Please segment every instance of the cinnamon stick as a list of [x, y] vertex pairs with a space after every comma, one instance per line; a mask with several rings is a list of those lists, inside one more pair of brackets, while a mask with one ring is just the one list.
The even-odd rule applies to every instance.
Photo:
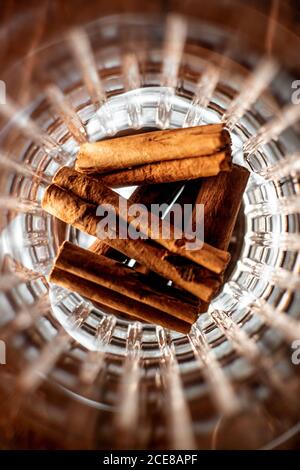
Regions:
[[[209, 243], [221, 249], [226, 250], [228, 249], [242, 200], [242, 197], [249, 178], [249, 173], [247, 169], [237, 165], [233, 165], [230, 173], [221, 173], [216, 176], [204, 179], [198, 182], [199, 188], [195, 204], [204, 204], [204, 239]], [[208, 309], [209, 303], [202, 302], [198, 309], [201, 314]], [[193, 188], [187, 187], [189, 193], [195, 189], [193, 184]], [[194, 209], [192, 216], [195, 220], [196, 213]]]
[[[219, 175], [202, 180], [200, 184], [200, 188], [195, 204], [204, 204], [204, 240], [208, 243], [222, 250], [227, 250], [228, 248], [242, 200], [242, 197], [248, 181], [249, 175], [249, 171], [245, 168], [234, 164], [231, 172], [225, 173], [220, 173]], [[195, 217], [195, 211], [192, 216]]]
[[[149, 240], [145, 240], [139, 239], [135, 240], [110, 237], [106, 239], [107, 244], [131, 258], [132, 258], [176, 284], [204, 301], [210, 301], [214, 294], [218, 289], [220, 284], [218, 280], [213, 276], [203, 279], [201, 268], [191, 263], [186, 266], [178, 266], [171, 260], [167, 260], [173, 256], [169, 251]], [[45, 210], [54, 216], [90, 235], [96, 236], [98, 219], [100, 218], [96, 216], [96, 206], [81, 199], [73, 193], [66, 190], [52, 183], [46, 190], [43, 198], [42, 205]]]
[[[61, 187], [70, 191], [83, 200], [98, 206], [103, 204], [113, 206], [117, 215], [120, 216], [119, 207], [119, 203], [122, 198], [113, 191], [106, 187], [100, 185], [98, 180], [88, 176], [79, 173], [72, 169], [67, 167], [63, 167], [54, 175], [53, 182]], [[155, 238], [156, 242], [174, 254], [182, 256], [218, 274], [223, 273], [230, 259], [229, 253], [204, 243], [201, 249], [195, 250], [190, 250], [186, 249], [183, 240], [178, 240], [163, 238]], [[147, 225], [145, 235], [150, 238], [152, 237], [151, 224]], [[160, 233], [162, 233], [162, 222], [157, 216], [156, 226], [160, 228]], [[126, 222], [131, 223], [134, 219], [129, 217]]]
[[[188, 323], [192, 324], [196, 321], [198, 314], [198, 310], [197, 305], [192, 305], [171, 294], [171, 289], [167, 286], [155, 286], [155, 289], [152, 288], [148, 276], [134, 271], [134, 270], [108, 258], [93, 253], [80, 247], [68, 242], [64, 242], [60, 249], [55, 262], [54, 267], [72, 274], [107, 288], [145, 304], [149, 305]], [[49, 279], [52, 280], [52, 274], [50, 273]]]
[[145, 321], [160, 325], [163, 327], [178, 331], [184, 334], [188, 333], [191, 327], [190, 324], [176, 318], [167, 314], [162, 315], [161, 311], [118, 293], [92, 282], [65, 271], [59, 269], [55, 267], [51, 273], [51, 282], [52, 282], [64, 288], [69, 289], [93, 301], [104, 305], [118, 311]]
[[161, 130], [147, 133], [116, 138], [111, 140], [106, 140], [93, 143], [84, 143], [80, 148], [76, 162], [76, 170], [86, 173], [101, 173], [124, 168], [151, 163], [196, 157], [199, 158], [217, 153], [224, 149], [230, 145], [230, 137], [228, 133], [221, 124], [213, 124], [215, 125], [199, 126], [188, 128], [184, 128], [169, 130]]
[[231, 165], [231, 159], [229, 151], [223, 151], [209, 156], [179, 159], [175, 160], [146, 164], [123, 170], [116, 171], [111, 173], [98, 175], [104, 185], [114, 188], [143, 184], [153, 184], [192, 180], [202, 177], [207, 177], [216, 175], [222, 171], [230, 171]]

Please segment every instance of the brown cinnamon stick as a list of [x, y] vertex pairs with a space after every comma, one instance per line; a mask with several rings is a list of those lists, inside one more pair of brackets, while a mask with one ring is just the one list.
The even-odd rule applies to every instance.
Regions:
[[[209, 243], [221, 249], [226, 250], [228, 249], [242, 200], [242, 197], [249, 178], [249, 171], [243, 167], [234, 164], [230, 173], [221, 173], [216, 176], [204, 179], [199, 182], [199, 190], [194, 204], [204, 204], [204, 239]], [[209, 304], [203, 302], [199, 307], [200, 313], [207, 311]], [[196, 214], [195, 209], [191, 217], [195, 218]], [[193, 188], [188, 187], [186, 191], [190, 192]]]
[[221, 124], [213, 124], [215, 125], [200, 126], [169, 130], [161, 130], [147, 133], [116, 138], [111, 140], [106, 140], [93, 143], [84, 143], [80, 148], [76, 162], [76, 170], [87, 173], [101, 173], [124, 168], [151, 163], [196, 157], [199, 158], [217, 153], [230, 145], [230, 137], [228, 133]]
[[[169, 251], [148, 240], [139, 239], [135, 240], [110, 237], [106, 239], [107, 244], [119, 251], [130, 257], [166, 278], [173, 281], [176, 284], [204, 301], [210, 301], [216, 291], [219, 287], [219, 281], [212, 276], [203, 279], [201, 268], [191, 263], [186, 266], [178, 266], [171, 260], [167, 260], [173, 256]], [[54, 184], [52, 184], [46, 189], [42, 203], [43, 208], [52, 215], [77, 228], [93, 236], [96, 236], [98, 219], [100, 218], [96, 216], [96, 206], [84, 201], [74, 194]]]
[[110, 187], [115, 188], [134, 185], [145, 184], [153, 184], [192, 180], [202, 177], [207, 177], [216, 175], [222, 171], [230, 171], [231, 165], [231, 159], [229, 150], [213, 154], [210, 156], [179, 159], [175, 160], [146, 164], [127, 169], [105, 174], [99, 174], [103, 184]]
[[[249, 175], [249, 171], [245, 168], [234, 164], [231, 172], [225, 173], [220, 173], [219, 175], [201, 180], [200, 189], [196, 200], [196, 204], [204, 204], [204, 240], [208, 243], [223, 250], [227, 250], [228, 248], [242, 200], [242, 197], [248, 181]], [[195, 211], [192, 216], [195, 217]]]
[[[167, 286], [155, 286], [155, 290], [151, 287], [148, 276], [134, 271], [134, 270], [108, 258], [93, 253], [80, 247], [68, 242], [64, 242], [60, 249], [55, 262], [54, 269], [57, 268], [112, 290], [126, 296], [156, 308], [179, 319], [191, 324], [196, 321], [198, 314], [198, 310], [197, 305], [192, 305], [171, 294], [171, 289]], [[51, 272], [49, 278], [51, 282], [52, 277]]]
[[[113, 191], [106, 187], [100, 185], [98, 180], [85, 175], [81, 174], [70, 168], [63, 167], [54, 175], [53, 182], [61, 187], [70, 191], [83, 200], [98, 206], [105, 205], [113, 206], [117, 215], [120, 216], [119, 207], [119, 203], [122, 198]], [[218, 274], [223, 273], [230, 259], [229, 253], [204, 243], [201, 249], [195, 250], [190, 250], [186, 249], [183, 240], [175, 240], [171, 238], [155, 238], [156, 242], [174, 254], [182, 256]], [[145, 232], [146, 237], [152, 238], [151, 224], [148, 224]], [[160, 228], [160, 233], [162, 233], [162, 222], [157, 216], [156, 226]], [[125, 223], [131, 223], [134, 219], [129, 217]], [[148, 213], [145, 215], [148, 217]]]
[[55, 267], [51, 273], [51, 282], [70, 290], [74, 291], [87, 298], [93, 301], [104, 305], [118, 311], [145, 321], [160, 325], [163, 327], [178, 331], [182, 333], [187, 334], [191, 328], [190, 324], [176, 318], [167, 314], [163, 314], [160, 310], [149, 306], [99, 285], [70, 273], [59, 269]]

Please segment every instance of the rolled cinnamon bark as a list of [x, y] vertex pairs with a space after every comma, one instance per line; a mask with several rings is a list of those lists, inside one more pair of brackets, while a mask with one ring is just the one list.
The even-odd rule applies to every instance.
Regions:
[[[95, 283], [143, 303], [147, 304], [184, 321], [191, 324], [196, 321], [198, 314], [198, 309], [196, 305], [192, 305], [170, 294], [171, 289], [166, 286], [155, 286], [155, 290], [151, 287], [148, 276], [134, 271], [134, 270], [108, 258], [93, 253], [80, 247], [68, 242], [64, 242], [60, 249], [55, 262], [54, 267]], [[49, 278], [51, 282], [52, 277], [51, 272]]]
[[230, 151], [223, 151], [210, 156], [189, 158], [166, 161], [156, 163], [146, 164], [106, 174], [101, 174], [97, 175], [105, 185], [114, 188], [143, 184], [153, 184], [192, 180], [202, 177], [207, 177], [216, 175], [223, 171], [230, 171], [231, 165]]
[[[219, 175], [202, 180], [200, 185], [200, 189], [195, 204], [204, 204], [204, 240], [208, 243], [222, 250], [227, 250], [228, 248], [242, 200], [242, 197], [248, 181], [249, 175], [249, 171], [245, 168], [234, 164], [231, 172], [225, 173], [220, 173]], [[192, 216], [195, 217], [195, 211]]]
[[[122, 198], [118, 194], [106, 187], [99, 184], [98, 180], [79, 173], [72, 169], [67, 167], [63, 167], [54, 175], [53, 182], [57, 185], [70, 191], [83, 200], [98, 206], [105, 205], [113, 206], [116, 214], [120, 217], [119, 203]], [[183, 240], [175, 240], [171, 238], [155, 238], [156, 242], [174, 254], [182, 256], [218, 274], [223, 273], [230, 259], [229, 253], [204, 243], [201, 249], [195, 250], [190, 250], [186, 249]], [[141, 230], [145, 229], [145, 237], [154, 238], [151, 230], [152, 224], [148, 223], [146, 227], [141, 227]], [[162, 233], [162, 222], [157, 216], [156, 221], [156, 227], [159, 227], [159, 232]], [[130, 223], [134, 221], [133, 217], [129, 218], [125, 223]], [[147, 219], [149, 215], [147, 211], [146, 215]]]
[[[150, 240], [136, 239], [138, 240], [123, 239], [112, 236], [106, 239], [107, 244], [131, 258], [132, 258], [176, 284], [204, 301], [210, 301], [214, 294], [218, 289], [220, 284], [218, 279], [213, 276], [203, 279], [201, 268], [191, 263], [178, 267], [175, 262], [167, 259], [174, 257], [168, 250], [159, 246]], [[96, 215], [96, 206], [84, 201], [74, 194], [52, 183], [46, 190], [42, 202], [43, 208], [52, 215], [65, 222], [92, 236], [96, 236], [99, 219]]]
[[[246, 187], [249, 177], [249, 171], [245, 168], [234, 164], [230, 173], [221, 173], [216, 176], [204, 179], [199, 182], [199, 190], [194, 204], [204, 204], [204, 240], [220, 249], [226, 250], [228, 249], [238, 214], [242, 201], [242, 197]], [[202, 302], [199, 308], [200, 313], [207, 311], [209, 304]], [[192, 188], [187, 186], [187, 192], [194, 191], [194, 183]], [[196, 211], [194, 210], [192, 216], [194, 220], [196, 216]]]
[[93, 301], [107, 306], [118, 311], [145, 321], [160, 325], [167, 328], [178, 331], [184, 334], [188, 333], [191, 327], [190, 324], [164, 313], [157, 309], [144, 304], [92, 282], [65, 271], [55, 268], [51, 271], [51, 282], [70, 290], [74, 291], [87, 298]]
[[101, 141], [93, 143], [86, 143], [81, 145], [76, 162], [76, 170], [86, 173], [101, 173], [134, 166], [158, 162], [196, 157], [200, 158], [204, 156], [212, 155], [224, 149], [230, 145], [230, 137], [228, 133], [221, 124], [213, 124], [215, 125], [200, 126], [168, 130], [162, 130]]

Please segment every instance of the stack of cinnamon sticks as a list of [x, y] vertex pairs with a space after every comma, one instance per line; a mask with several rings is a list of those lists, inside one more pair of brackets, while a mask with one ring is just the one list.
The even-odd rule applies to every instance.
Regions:
[[[104, 240], [99, 239], [87, 250], [65, 241], [61, 247], [49, 278], [51, 282], [72, 290], [114, 311], [185, 333], [189, 331], [199, 314], [207, 309], [208, 304], [219, 291], [230, 256], [227, 250], [248, 178], [248, 171], [231, 163], [230, 136], [221, 124], [180, 129], [157, 131], [123, 137], [82, 145], [77, 156], [75, 169], [63, 167], [56, 174], [51, 185], [47, 188], [42, 201], [43, 208], [57, 218], [93, 236], [97, 236], [100, 217], [97, 209], [111, 207], [114, 211], [118, 220], [118, 229], [114, 228]], [[150, 223], [140, 228], [141, 239], [121, 238], [119, 226], [129, 226], [134, 222], [133, 217], [120, 211], [122, 199], [112, 188], [130, 185], [140, 185], [127, 204], [139, 202], [145, 204], [147, 208], [154, 202], [170, 202], [182, 184], [189, 180], [197, 180], [192, 183], [198, 192], [195, 204], [204, 204], [204, 243], [200, 249], [189, 250], [183, 239], [166, 238], [154, 232]], [[129, 268], [124, 262], [129, 259], [136, 260], [135, 268]], [[156, 221], [161, 230], [163, 223], [158, 215], [150, 214]], [[194, 210], [192, 217], [194, 224], [198, 212]]]

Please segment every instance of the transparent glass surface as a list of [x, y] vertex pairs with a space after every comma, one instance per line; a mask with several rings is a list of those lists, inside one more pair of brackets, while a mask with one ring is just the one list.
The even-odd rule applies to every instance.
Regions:
[[[0, 283], [0, 337], [7, 346], [7, 365], [1, 369], [1, 394], [6, 410], [2, 433], [9, 445], [37, 447], [92, 448], [273, 448], [285, 441], [287, 433], [296, 433], [299, 411], [299, 382], [297, 365], [292, 364], [293, 342], [300, 338], [299, 307], [299, 250], [300, 244], [299, 195], [300, 105], [292, 103], [295, 62], [289, 63], [288, 54], [274, 52], [272, 59], [252, 43], [253, 37], [211, 19], [180, 15], [121, 15], [101, 18], [43, 44], [33, 51], [34, 71], [26, 89], [26, 96], [19, 96], [18, 79], [28, 65], [21, 59], [6, 67], [4, 80], [8, 85], [7, 103], [1, 107], [0, 153], [0, 240], [2, 271]], [[59, 167], [73, 162], [80, 144], [145, 128], [176, 128], [224, 121], [231, 132], [234, 162], [246, 167], [251, 173], [230, 247], [232, 262], [222, 290], [187, 336], [143, 323], [130, 321], [95, 305], [78, 295], [48, 283], [47, 277], [60, 243], [66, 239], [87, 248], [92, 242], [92, 238], [60, 222], [43, 211], [40, 206], [44, 190]], [[292, 51], [299, 45], [296, 36], [290, 47]], [[127, 198], [133, 188], [120, 190]], [[17, 428], [23, 430], [23, 437], [18, 436]], [[258, 22], [268, 21], [258, 15]]]

